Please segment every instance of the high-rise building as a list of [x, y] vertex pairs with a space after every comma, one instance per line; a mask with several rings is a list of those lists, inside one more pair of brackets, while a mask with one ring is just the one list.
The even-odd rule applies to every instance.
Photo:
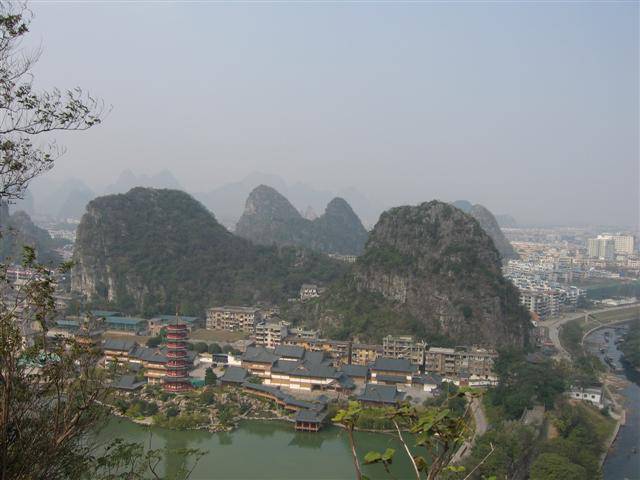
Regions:
[[617, 254], [623, 254], [630, 255], [634, 253], [634, 238], [632, 235], [610, 234], [602, 234], [597, 237], [598, 240], [612, 240], [614, 243], [614, 252]]
[[595, 258], [605, 260], [613, 260], [615, 256], [615, 243], [613, 239], [600, 236], [598, 238], [594, 238], [588, 239], [587, 245], [588, 255], [591, 258]]

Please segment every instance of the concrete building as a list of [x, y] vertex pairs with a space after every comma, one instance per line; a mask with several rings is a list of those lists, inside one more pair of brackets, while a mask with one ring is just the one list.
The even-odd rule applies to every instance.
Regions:
[[614, 252], [617, 254], [632, 255], [634, 252], [634, 238], [632, 235], [614, 234], [602, 234], [597, 237], [598, 240], [612, 240], [614, 244]]
[[587, 239], [587, 251], [589, 257], [609, 261], [613, 261], [615, 256], [615, 241], [611, 238], [599, 236], [596, 238]]
[[589, 388], [572, 387], [570, 391], [568, 392], [568, 396], [574, 399], [590, 403], [599, 408], [604, 408], [604, 401], [603, 390], [601, 386], [597, 387], [587, 387]]
[[256, 344], [270, 348], [275, 348], [281, 345], [283, 341], [289, 334], [289, 323], [282, 321], [277, 322], [261, 322], [256, 325], [255, 332]]
[[382, 356], [388, 358], [405, 359], [409, 360], [412, 364], [421, 366], [424, 365], [424, 358], [426, 347], [426, 343], [423, 341], [415, 341], [413, 336], [399, 336], [389, 335], [383, 338], [383, 345]]
[[493, 384], [496, 380], [493, 370], [494, 363], [498, 353], [492, 350], [473, 348], [454, 348], [430, 347], [425, 355], [426, 360], [425, 365], [426, 372], [433, 373], [454, 379], [460, 377], [464, 374], [469, 376], [470, 381], [475, 385]]
[[319, 297], [320, 295], [319, 289], [317, 285], [313, 284], [303, 284], [300, 289], [299, 296], [301, 301], [305, 302], [304, 301]]
[[206, 328], [236, 332], [254, 333], [256, 324], [262, 319], [262, 313], [260, 308], [239, 306], [210, 307], [207, 312]]

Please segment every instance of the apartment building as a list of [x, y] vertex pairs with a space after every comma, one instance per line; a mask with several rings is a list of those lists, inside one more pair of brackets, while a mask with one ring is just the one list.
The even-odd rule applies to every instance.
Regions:
[[615, 242], [612, 238], [600, 236], [596, 238], [591, 238], [587, 240], [587, 250], [589, 258], [595, 258], [609, 261], [613, 261], [615, 256]]
[[304, 301], [320, 297], [320, 292], [318, 286], [314, 284], [303, 284], [300, 289], [299, 296], [301, 301], [305, 302]]
[[493, 371], [494, 362], [497, 357], [497, 353], [492, 350], [473, 348], [452, 348], [432, 347], [427, 350], [425, 357], [425, 367], [426, 371], [448, 377], [459, 377], [467, 374], [472, 382], [481, 383], [485, 381], [490, 383], [496, 380]]
[[255, 307], [233, 306], [210, 307], [207, 311], [206, 328], [211, 329], [223, 330], [233, 332], [237, 332], [254, 333], [256, 326], [262, 319], [262, 313], [260, 309]]
[[634, 236], [630, 235], [616, 234], [601, 234], [603, 235], [598, 235], [597, 240], [608, 240], [613, 241], [614, 247], [614, 252], [617, 254], [632, 255], [634, 252]]
[[379, 357], [383, 356], [383, 347], [379, 345], [365, 344], [357, 344], [353, 343], [351, 347], [351, 364], [356, 365], [368, 365], [374, 362]]
[[280, 321], [278, 322], [261, 322], [256, 325], [255, 332], [256, 344], [270, 348], [275, 348], [281, 345], [283, 341], [289, 334], [289, 322]]
[[408, 359], [413, 365], [424, 366], [424, 358], [426, 347], [426, 343], [423, 341], [415, 341], [414, 337], [410, 336], [401, 336], [387, 335], [383, 340], [382, 356], [387, 358], [404, 359]]

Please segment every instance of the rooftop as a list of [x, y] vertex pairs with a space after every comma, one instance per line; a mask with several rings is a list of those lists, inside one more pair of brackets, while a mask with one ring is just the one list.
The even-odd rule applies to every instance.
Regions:
[[108, 338], [102, 343], [103, 350], [119, 351], [124, 352], [128, 352], [132, 350], [137, 344], [136, 340], [130, 339], [118, 339]]
[[395, 359], [391, 358], [379, 357], [375, 361], [371, 368], [373, 370], [412, 373], [418, 369], [410, 363], [409, 359]]
[[245, 382], [249, 376], [248, 371], [240, 367], [234, 366], [229, 366], [224, 373], [220, 379], [221, 381], [225, 382], [241, 384]]
[[342, 365], [341, 369], [347, 376], [352, 377], [361, 377], [366, 378], [369, 373], [369, 367], [364, 365], [358, 365], [350, 364], [348, 365]]
[[148, 321], [140, 318], [133, 317], [129, 317], [111, 316], [105, 319], [106, 323], [109, 324], [133, 325], [139, 325]]
[[395, 404], [403, 400], [404, 396], [404, 393], [398, 391], [394, 385], [386, 385], [366, 384], [364, 392], [356, 398], [360, 401], [391, 404]]

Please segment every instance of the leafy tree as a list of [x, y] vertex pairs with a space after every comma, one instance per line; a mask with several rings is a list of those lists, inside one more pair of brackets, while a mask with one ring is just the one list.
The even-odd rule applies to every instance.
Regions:
[[[382, 416], [390, 421], [402, 446], [412, 465], [416, 479], [434, 480], [447, 470], [461, 471], [463, 468], [449, 466], [453, 456], [462, 443], [468, 430], [466, 422], [468, 411], [459, 416], [452, 413], [449, 409], [440, 407], [429, 407], [421, 412], [409, 405], [382, 409]], [[357, 480], [363, 478], [361, 463], [356, 453], [356, 445], [353, 433], [362, 415], [367, 414], [367, 408], [362, 406], [357, 402], [349, 402], [348, 407], [338, 411], [332, 420], [344, 427], [348, 436], [355, 468]], [[377, 463], [382, 463], [386, 471], [391, 475], [390, 467], [396, 452], [392, 449], [388, 449], [384, 452], [368, 452], [364, 458], [364, 464]], [[424, 449], [424, 456], [412, 451], [402, 433], [403, 427], [413, 434], [415, 446]], [[465, 394], [456, 394], [461, 396]]]
[[205, 380], [204, 378], [205, 385], [215, 385], [217, 381], [217, 377], [215, 373], [212, 368], [208, 367], [205, 371]]
[[582, 480], [587, 478], [587, 471], [581, 466], [571, 462], [564, 456], [553, 453], [543, 453], [537, 457], [531, 468], [530, 477], [531, 480]]
[[[143, 455], [144, 446], [119, 442], [112, 443], [104, 454], [96, 455], [96, 444], [88, 434], [104, 421], [109, 411], [102, 406], [110, 397], [110, 371], [97, 368], [101, 355], [96, 348], [65, 338], [51, 343], [46, 337], [48, 326], [56, 311], [55, 293], [57, 281], [69, 273], [70, 264], [63, 264], [56, 270], [38, 263], [35, 249], [25, 245], [21, 264], [33, 274], [23, 284], [13, 284], [7, 273], [10, 261], [19, 262], [17, 257], [0, 264], [0, 480], [19, 479], [72, 479], [89, 478], [102, 480], [122, 478], [122, 468], [132, 467], [130, 479], [141, 479], [149, 473], [159, 478], [153, 469], [161, 459], [160, 451], [150, 451]], [[79, 89], [42, 91], [34, 89], [32, 69], [41, 52], [28, 52], [21, 40], [28, 32], [32, 14], [23, 2], [0, 1], [0, 206], [22, 198], [31, 180], [50, 169], [64, 150], [42, 137], [57, 131], [85, 130], [100, 123], [104, 110], [103, 104]], [[187, 478], [191, 469], [184, 468], [176, 478]], [[121, 411], [131, 408], [125, 401], [117, 405]], [[186, 451], [187, 457], [193, 457], [195, 451]], [[39, 326], [35, 332], [30, 329], [33, 324]]]
[[146, 342], [146, 346], [150, 348], [156, 348], [160, 346], [160, 345], [163, 341], [162, 337], [158, 336], [157, 336], [149, 338]]
[[172, 405], [165, 410], [165, 416], [169, 418], [178, 416], [179, 412], [180, 413], [177, 407]]
[[194, 348], [192, 349], [198, 353], [206, 353], [208, 350], [208, 346], [206, 343], [202, 342], [198, 342], [194, 344]]
[[211, 343], [208, 348], [208, 352], [212, 354], [217, 354], [222, 353], [222, 349], [218, 343]]

